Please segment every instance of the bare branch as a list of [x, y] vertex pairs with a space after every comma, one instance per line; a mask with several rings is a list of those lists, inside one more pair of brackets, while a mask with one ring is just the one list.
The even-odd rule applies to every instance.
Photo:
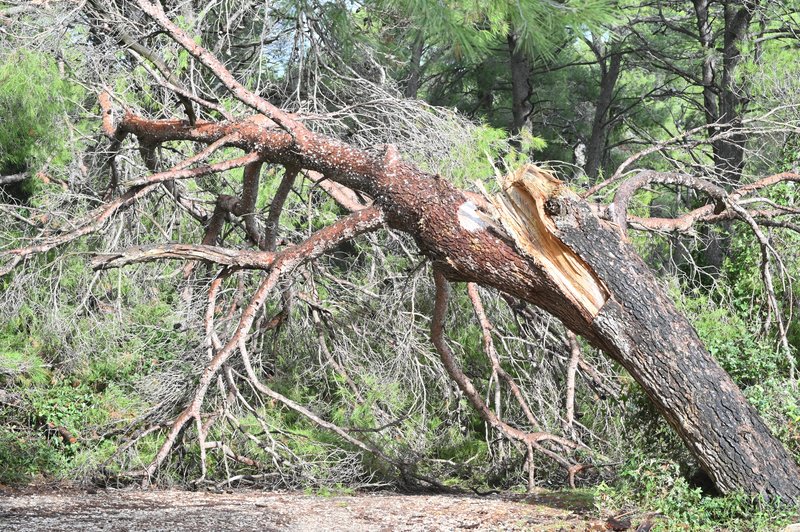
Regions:
[[444, 337], [444, 323], [450, 292], [449, 283], [441, 272], [434, 270], [434, 277], [436, 293], [434, 308], [431, 324], [431, 338], [450, 377], [455, 381], [482, 419], [510, 439], [518, 441], [530, 446], [547, 455], [568, 470], [573, 464], [568, 459], [541, 446], [540, 442], [551, 441], [569, 449], [577, 448], [577, 444], [565, 438], [544, 432], [534, 432], [528, 433], [509, 425], [498, 417], [484, 402], [480, 394], [471, 381], [458, 366], [453, 354]]
[[289, 195], [292, 186], [298, 173], [298, 169], [286, 167], [285, 173], [271, 202], [266, 222], [266, 226], [264, 238], [264, 248], [269, 251], [275, 251], [276, 245], [280, 218], [284, 204]]
[[156, 470], [166, 458], [173, 447], [178, 435], [186, 424], [192, 420], [198, 420], [200, 410], [213, 377], [246, 338], [259, 311], [282, 275], [295, 268], [301, 264], [319, 257], [333, 247], [362, 233], [378, 229], [384, 222], [383, 212], [376, 208], [355, 213], [316, 233], [302, 243], [280, 252], [275, 258], [272, 269], [253, 295], [247, 306], [243, 309], [237, 328], [225, 345], [220, 347], [203, 372], [190, 403], [172, 424], [164, 442], [153, 460], [144, 471], [145, 478], [143, 482], [147, 484]]
[[160, 4], [151, 2], [147, 0], [136, 0], [136, 4], [165, 30], [168, 35], [211, 71], [231, 92], [237, 99], [261, 113], [274, 122], [287, 132], [292, 133], [304, 126], [267, 101], [255, 95], [240, 84], [218, 59], [197, 43], [166, 16]]
[[92, 260], [92, 267], [96, 270], [104, 270], [124, 267], [128, 265], [167, 259], [187, 261], [204, 261], [239, 269], [256, 269], [269, 270], [274, 262], [276, 254], [265, 252], [226, 248], [208, 245], [173, 244], [129, 248], [118, 252], [95, 255]]
[[28, 174], [25, 172], [15, 174], [7, 175], [0, 175], [0, 186], [23, 181], [28, 178]]
[[253, 163], [259, 162], [261, 157], [259, 153], [249, 153], [243, 156], [218, 163], [208, 165], [204, 165], [193, 169], [172, 169], [167, 171], [154, 174], [147, 177], [135, 180], [125, 183], [126, 186], [137, 186], [157, 184], [178, 179], [185, 179], [194, 178], [226, 171]]
[[628, 205], [636, 191], [651, 183], [670, 184], [677, 184], [705, 192], [714, 199], [716, 206], [712, 214], [718, 214], [724, 210], [727, 191], [703, 179], [683, 174], [648, 171], [644, 171], [636, 176], [623, 182], [618, 189], [613, 201], [609, 206], [609, 210], [612, 219], [619, 227], [624, 235], [627, 231], [627, 215]]

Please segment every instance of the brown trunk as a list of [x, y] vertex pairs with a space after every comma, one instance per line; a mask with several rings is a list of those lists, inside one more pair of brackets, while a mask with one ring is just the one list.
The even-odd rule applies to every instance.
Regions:
[[656, 407], [681, 437], [723, 494], [736, 490], [800, 501], [800, 471], [791, 456], [771, 434], [754, 409], [731, 379], [706, 350], [689, 322], [678, 312], [648, 268], [616, 231], [595, 218], [586, 205], [567, 195], [557, 200], [560, 213], [554, 217], [556, 236], [586, 262], [610, 292], [610, 297], [590, 325], [590, 341], [624, 366], [643, 388]]
[[[750, 2], [723, 2], [724, 18], [721, 77], [717, 75], [718, 65], [715, 49], [715, 37], [712, 25], [712, 15], [709, 11], [712, 3], [708, 0], [693, 0], [698, 28], [699, 41], [703, 51], [702, 84], [706, 125], [719, 124], [708, 131], [712, 134], [718, 134], [739, 126], [746, 107], [746, 98], [740, 94], [741, 89], [735, 86], [735, 72], [741, 61], [740, 45], [752, 18], [754, 5]], [[733, 133], [724, 138], [713, 140], [712, 147], [715, 171], [725, 185], [736, 185], [741, 179], [744, 163], [744, 152], [747, 136], [743, 133]], [[703, 254], [706, 263], [719, 273], [730, 246], [729, 224], [721, 224], [721, 233], [706, 232], [707, 247]]]
[[406, 98], [411, 98], [416, 99], [419, 90], [422, 77], [422, 65], [421, 61], [424, 49], [425, 41], [422, 33], [418, 32], [417, 36], [412, 46], [411, 57], [409, 63], [409, 72], [406, 79], [405, 87], [403, 93]]
[[618, 53], [614, 53], [604, 58], [600, 64], [601, 72], [600, 93], [597, 100], [591, 135], [587, 147], [585, 172], [592, 183], [596, 179], [602, 164], [606, 149], [606, 142], [609, 123], [609, 112], [613, 100], [614, 92], [620, 71], [622, 55]]
[[508, 45], [510, 56], [510, 65], [512, 86], [511, 90], [512, 104], [512, 120], [510, 130], [512, 134], [518, 134], [521, 130], [528, 119], [531, 109], [529, 100], [531, 92], [530, 79], [530, 70], [528, 60], [523, 51], [519, 49], [517, 38], [512, 34], [508, 35]]
[[[723, 37], [723, 67], [719, 95], [719, 120], [729, 128], [741, 126], [741, 119], [746, 107], [746, 98], [740, 93], [741, 89], [735, 86], [735, 72], [741, 61], [741, 52], [739, 48], [753, 15], [753, 6], [748, 2], [742, 5], [738, 2], [732, 2], [724, 5], [724, 17], [725, 25]], [[743, 133], [737, 133], [726, 139], [719, 140], [714, 143], [715, 166], [725, 179], [732, 184], [739, 183], [744, 165], [744, 150], [747, 136]]]
[[[11, 264], [0, 270], [0, 276], [32, 254], [42, 253], [100, 229], [107, 220], [165, 182], [198, 177], [247, 166], [249, 193], [241, 198], [247, 207], [255, 196], [258, 163], [280, 164], [290, 170], [286, 187], [297, 169], [316, 171], [332, 182], [361, 192], [373, 199], [372, 205], [312, 234], [304, 241], [275, 253], [265, 252], [250, 256], [243, 251], [200, 246], [181, 249], [175, 246], [134, 250], [143, 261], [149, 256], [203, 258], [242, 267], [270, 270], [242, 312], [239, 323], [226, 344], [221, 344], [203, 372], [191, 402], [170, 428], [167, 440], [145, 472], [148, 479], [165, 458], [189, 420], [203, 426], [200, 409], [213, 378], [237, 348], [251, 381], [256, 388], [357, 446], [386, 459], [384, 454], [263, 386], [252, 371], [244, 342], [257, 315], [283, 275], [333, 249], [336, 245], [385, 225], [413, 236], [423, 254], [433, 262], [438, 288], [443, 279], [480, 283], [544, 309], [626, 368], [691, 450], [722, 492], [738, 490], [800, 503], [800, 470], [778, 440], [774, 438], [727, 374], [719, 366], [618, 229], [596, 218], [587, 204], [548, 174], [528, 165], [505, 182], [502, 194], [490, 200], [459, 190], [438, 175], [430, 175], [401, 160], [396, 149], [388, 145], [381, 155], [352, 146], [309, 130], [299, 117], [285, 112], [242, 86], [220, 61], [168, 19], [161, 7], [146, 0], [134, 2], [223, 84], [234, 97], [260, 114], [247, 120], [218, 122], [144, 119], [128, 111], [114, 129], [109, 104], [104, 105], [104, 127], [111, 138], [137, 137], [148, 166], [153, 166], [154, 148], [166, 142], [180, 140], [210, 145], [172, 169], [126, 183], [129, 191], [94, 210], [87, 220], [65, 235], [49, 236], [37, 245], [5, 252]], [[510, 36], [516, 127], [520, 127], [529, 114], [529, 68]], [[247, 150], [243, 157], [197, 166], [223, 146]], [[708, 2], [696, 0], [701, 35], [708, 37]], [[216, 205], [227, 213], [237, 209], [221, 201]], [[445, 298], [439, 297], [436, 319], [440, 319]], [[441, 322], [434, 322], [434, 337], [441, 336]], [[275, 203], [273, 221], [279, 216], [280, 205]], [[122, 264], [131, 253], [120, 255]]]

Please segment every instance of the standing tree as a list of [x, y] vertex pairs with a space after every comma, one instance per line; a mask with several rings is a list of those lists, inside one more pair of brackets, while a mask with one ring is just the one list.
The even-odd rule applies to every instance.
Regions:
[[[610, 206], [591, 205], [546, 171], [526, 165], [504, 179], [499, 194], [477, 194], [461, 190], [443, 176], [427, 173], [403, 158], [393, 145], [365, 146], [344, 142], [314, 124], [315, 114], [289, 112], [271, 103], [259, 90], [247, 89], [217, 56], [229, 51], [229, 43], [202, 45], [177, 23], [181, 7], [168, 14], [161, 3], [136, 0], [111, 8], [90, 0], [85, 14], [100, 39], [104, 30], [126, 49], [150, 62], [154, 78], [179, 101], [187, 119], [149, 117], [124, 108], [109, 89], [100, 92], [103, 131], [110, 143], [109, 168], [130, 138], [135, 140], [150, 175], [121, 179], [114, 170], [104, 199], [81, 219], [71, 220], [68, 229], [45, 231], [31, 245], [1, 252], [0, 274], [7, 274], [26, 260], [101, 230], [109, 220], [163, 188], [174, 201], [205, 227], [203, 241], [136, 246], [95, 257], [95, 269], [119, 268], [130, 264], [169, 259], [203, 262], [218, 269], [209, 286], [203, 332], [209, 357], [187, 404], [169, 426], [159, 451], [143, 471], [148, 480], [168, 457], [187, 428], [195, 427], [205, 471], [207, 449], [221, 448], [232, 459], [247, 461], [207, 436], [216, 418], [203, 410], [209, 390], [216, 385], [232, 400], [240, 395], [236, 379], [337, 434], [350, 444], [403, 467], [368, 440], [340, 427], [269, 387], [251, 357], [254, 322], [278, 291], [284, 304], [263, 327], [278, 327], [286, 317], [292, 296], [283, 283], [300, 268], [358, 236], [385, 228], [410, 235], [433, 268], [435, 288], [430, 335], [447, 372], [484, 420], [510, 439], [554, 458], [573, 476], [582, 466], [554, 450], [576, 448], [577, 442], [537, 429], [535, 416], [493, 354], [491, 336], [475, 285], [497, 290], [513, 300], [538, 306], [624, 367], [639, 384], [723, 493], [737, 490], [800, 502], [800, 470], [727, 374], [722, 370], [629, 243], [625, 230], [628, 225], [678, 230], [702, 223], [740, 219], [754, 231], [767, 258], [770, 245], [759, 225], [770, 213], [753, 209], [752, 195], [777, 184], [800, 179], [796, 173], [776, 174], [728, 191], [691, 175], [645, 172], [622, 183]], [[465, 370], [459, 367], [443, 330], [452, 283], [468, 283], [470, 299], [484, 331], [484, 346], [497, 374], [516, 395], [533, 428], [528, 432], [508, 423], [488, 407]], [[293, 184], [300, 174], [316, 181], [350, 213], [291, 244], [280, 238], [281, 211]], [[657, 182], [689, 188], [708, 197], [709, 203], [675, 220], [641, 219], [628, 214], [628, 204], [637, 190]], [[182, 63], [192, 62], [203, 72], [191, 73], [188, 85], [125, 30], [125, 19], [134, 19], [179, 44]], [[181, 182], [208, 179], [235, 168], [244, 168], [239, 195], [217, 194], [211, 213], [196, 203]], [[232, 329], [220, 323], [221, 287], [236, 271], [263, 271], [257, 290], [229, 310], [239, 314]], [[253, 214], [264, 164], [283, 168], [284, 174], [264, 219]], [[159, 168], [158, 151], [180, 142], [198, 146], [197, 152], [167, 170]], [[217, 246], [226, 228], [241, 228], [252, 249]], [[256, 114], [241, 118], [219, 103], [223, 90]], [[299, 72], [296, 97], [307, 94]], [[763, 273], [768, 287], [773, 286], [768, 264]], [[314, 24], [298, 14], [296, 24]], [[230, 369], [235, 360], [244, 375]], [[357, 112], [349, 125], [360, 124]], [[308, 47], [325, 45], [310, 39]]]

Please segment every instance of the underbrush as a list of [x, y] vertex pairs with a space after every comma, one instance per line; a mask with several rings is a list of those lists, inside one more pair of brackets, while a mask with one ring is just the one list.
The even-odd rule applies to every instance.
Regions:
[[655, 460], [636, 453], [621, 467], [617, 481], [612, 485], [603, 483], [596, 488], [595, 503], [602, 513], [617, 515], [623, 514], [633, 517], [632, 521], [653, 522], [653, 531], [694, 530], [734, 530], [739, 531], [780, 530], [787, 524], [796, 521], [800, 516], [796, 507], [788, 506], [777, 501], [766, 502], [762, 499], [749, 497], [741, 493], [735, 493], [724, 496], [704, 495], [702, 487], [693, 487], [681, 472], [681, 466], [676, 462], [665, 460]]

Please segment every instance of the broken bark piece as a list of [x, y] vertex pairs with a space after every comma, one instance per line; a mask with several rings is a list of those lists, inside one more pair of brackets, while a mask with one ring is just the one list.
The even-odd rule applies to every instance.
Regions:
[[572, 300], [592, 317], [596, 316], [609, 296], [608, 290], [583, 260], [579, 257], [556, 236], [556, 228], [551, 216], [559, 213], [560, 205], [556, 199], [561, 195], [575, 195], [550, 173], [534, 165], [525, 165], [505, 179], [502, 185], [503, 191], [492, 199], [500, 221], [508, 234], [512, 237], [519, 251], [539, 265]]

